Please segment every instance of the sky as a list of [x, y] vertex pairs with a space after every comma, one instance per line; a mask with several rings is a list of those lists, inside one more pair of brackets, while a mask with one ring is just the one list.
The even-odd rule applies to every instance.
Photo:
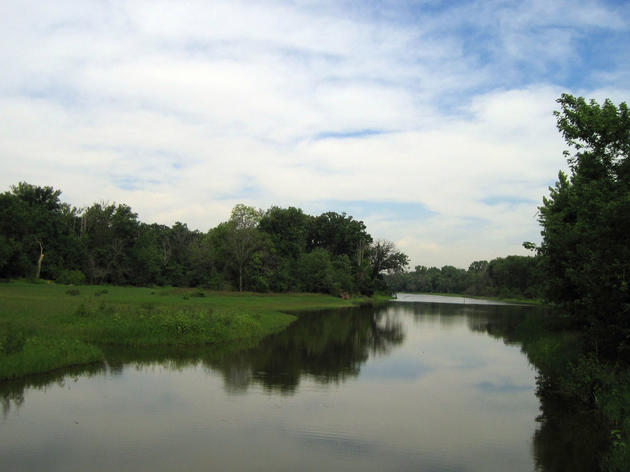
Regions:
[[228, 219], [233, 205], [243, 203], [259, 208], [297, 206], [313, 216], [328, 211], [344, 212], [365, 223], [373, 238], [390, 240], [410, 257], [411, 265], [467, 267], [473, 261], [526, 253], [522, 241], [540, 242], [537, 208], [562, 169], [566, 170], [565, 145], [555, 125], [556, 100], [563, 93], [619, 103], [630, 99], [630, 3], [623, 1], [400, 1], [288, 0], [122, 1], [0, 1], [0, 192], [21, 181], [62, 190], [62, 200], [82, 208], [101, 201], [129, 204], [143, 222], [172, 225], [177, 220], [203, 232]]

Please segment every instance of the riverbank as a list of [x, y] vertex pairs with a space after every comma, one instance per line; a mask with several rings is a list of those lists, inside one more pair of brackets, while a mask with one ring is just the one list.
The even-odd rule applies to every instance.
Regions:
[[258, 339], [283, 329], [296, 319], [287, 312], [344, 307], [374, 301], [366, 297], [344, 299], [318, 294], [263, 294], [224, 292], [213, 292], [197, 289], [165, 287], [72, 286], [49, 284], [32, 284], [25, 282], [0, 283], [0, 381], [69, 366], [101, 361], [104, 357], [101, 345], [116, 345], [134, 347], [161, 346], [195, 346]]
[[544, 301], [539, 299], [515, 298], [491, 296], [473, 295], [458, 293], [445, 293], [423, 292], [404, 292], [416, 295], [430, 295], [459, 298], [466, 298], [480, 300], [485, 300], [496, 301], [513, 304], [526, 305], [540, 305], [544, 304]]
[[[541, 401], [541, 420], [551, 422], [555, 426], [548, 429], [561, 431], [567, 438], [566, 443], [575, 447], [590, 448], [599, 456], [601, 470], [609, 472], [624, 472], [630, 469], [630, 366], [601, 357], [583, 330], [576, 327], [569, 316], [533, 313], [517, 326], [515, 332], [505, 338], [521, 343], [523, 351], [538, 371], [537, 393]], [[578, 419], [587, 416], [590, 423], [599, 423], [602, 433], [599, 437], [581, 437], [580, 426], [571, 425]], [[570, 412], [564, 417], [557, 417], [558, 409], [548, 408], [555, 413], [549, 414], [545, 405], [555, 403], [564, 405], [563, 411]]]

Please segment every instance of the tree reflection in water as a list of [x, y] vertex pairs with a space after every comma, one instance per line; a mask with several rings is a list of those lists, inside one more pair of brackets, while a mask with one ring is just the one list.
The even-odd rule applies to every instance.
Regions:
[[[512, 345], [521, 345], [525, 336], [530, 336], [526, 325], [540, 322], [531, 318], [545, 315], [530, 307], [481, 305], [477, 306], [429, 303], [397, 303], [384, 306], [322, 311], [303, 314], [286, 330], [262, 340], [243, 341], [238, 344], [190, 348], [126, 350], [119, 347], [104, 347], [107, 363], [74, 368], [12, 381], [0, 382], [0, 401], [5, 419], [11, 408], [18, 408], [25, 402], [25, 389], [45, 390], [49, 385], [60, 385], [82, 376], [119, 375], [129, 368], [142, 369], [156, 364], [174, 370], [199, 365], [222, 376], [225, 389], [231, 393], [243, 393], [256, 384], [268, 391], [288, 396], [294, 394], [305, 377], [321, 384], [337, 384], [358, 376], [362, 365], [372, 356], [384, 356], [403, 343], [405, 334], [401, 320], [410, 314], [420, 326], [439, 325], [440, 329], [451, 329], [465, 323], [471, 331], [486, 334]], [[544, 388], [539, 388], [537, 393], [541, 403], [539, 425], [533, 436], [533, 454], [537, 470], [548, 472], [596, 470], [607, 439], [607, 431], [598, 419], [587, 412], [580, 412]]]
[[357, 377], [362, 364], [372, 355], [386, 355], [394, 346], [402, 344], [404, 337], [402, 325], [386, 308], [367, 307], [313, 312], [301, 315], [298, 321], [282, 332], [269, 337], [254, 348], [238, 353], [225, 364], [211, 366], [223, 374], [226, 387], [232, 391], [244, 391], [253, 383], [260, 383], [266, 390], [293, 393], [305, 375], [322, 384], [343, 382], [349, 377]]

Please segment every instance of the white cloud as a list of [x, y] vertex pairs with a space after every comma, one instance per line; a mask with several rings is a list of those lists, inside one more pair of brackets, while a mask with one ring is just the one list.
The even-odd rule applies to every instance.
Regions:
[[[604, 71], [591, 68], [575, 42], [593, 30], [627, 34], [627, 23], [600, 2], [554, 6], [546, 2], [475, 2], [427, 14], [421, 3], [389, 5], [389, 12], [367, 7], [366, 14], [346, 11], [342, 3], [276, 2], [64, 2], [47, 3], [2, 4], [0, 58], [4, 65], [0, 85], [0, 184], [4, 189], [20, 180], [60, 188], [67, 200], [81, 207], [102, 200], [128, 203], [144, 221], [172, 224], [176, 219], [204, 231], [227, 218], [232, 204], [242, 201], [262, 208], [273, 204], [325, 211], [327, 201], [415, 203], [427, 210], [415, 220], [382, 210], [353, 215], [365, 220], [372, 235], [392, 239], [412, 256], [412, 263], [467, 266], [471, 261], [520, 251], [520, 242], [537, 238], [536, 207], [564, 163], [561, 141], [551, 112], [561, 91], [627, 100], [627, 62], [620, 56], [619, 67]], [[578, 61], [593, 84], [558, 83], [554, 69], [575, 70]]]

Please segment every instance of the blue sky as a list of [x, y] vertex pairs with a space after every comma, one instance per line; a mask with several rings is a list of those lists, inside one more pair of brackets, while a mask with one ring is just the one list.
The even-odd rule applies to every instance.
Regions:
[[232, 206], [240, 202], [259, 207], [296, 205], [315, 215], [327, 210], [344, 211], [365, 222], [372, 236], [393, 240], [416, 264], [468, 266], [474, 260], [524, 253], [522, 241], [540, 241], [536, 209], [560, 170], [566, 167], [553, 115], [558, 96], [564, 92], [599, 100], [628, 101], [630, 86], [630, 5], [626, 2], [598, 1], [296, 1], [130, 1], [3, 2], [0, 6], [0, 61], [0, 187], [5, 190], [20, 180], [61, 189], [65, 200], [82, 207], [98, 201], [129, 203], [143, 221], [170, 224], [180, 220], [203, 232], [228, 218]]

